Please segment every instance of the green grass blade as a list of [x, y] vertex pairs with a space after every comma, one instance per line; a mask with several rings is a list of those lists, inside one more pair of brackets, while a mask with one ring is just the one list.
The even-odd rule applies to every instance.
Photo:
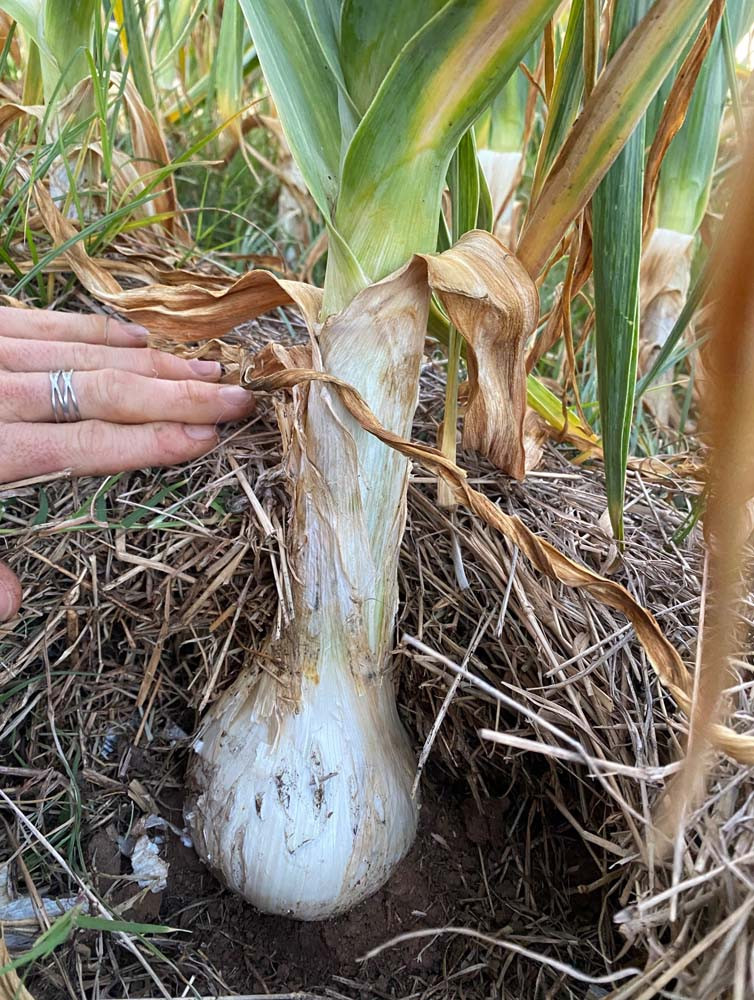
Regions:
[[144, 923], [118, 919], [109, 919], [105, 917], [90, 916], [78, 912], [75, 918], [76, 926], [86, 929], [111, 933], [118, 932], [138, 935], [149, 934], [188, 933], [187, 931], [165, 925]]
[[[623, 514], [626, 472], [633, 412], [639, 337], [639, 276], [642, 242], [642, 206], [644, 151], [644, 121], [643, 117], [594, 194], [592, 205], [595, 312], [595, 332], [600, 414], [604, 456], [608, 510], [614, 535], [621, 545], [624, 540]], [[644, 13], [647, 5], [641, 1], [631, 5], [625, 4], [617, 6], [611, 34], [610, 51], [611, 56]]]

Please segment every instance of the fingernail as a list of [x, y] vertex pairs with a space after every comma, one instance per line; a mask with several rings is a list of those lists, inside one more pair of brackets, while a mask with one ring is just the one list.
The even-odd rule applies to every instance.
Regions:
[[217, 434], [214, 426], [200, 425], [184, 425], [184, 431], [188, 437], [195, 440], [208, 440], [212, 438], [216, 438]]
[[16, 610], [16, 597], [4, 584], [0, 583], [0, 621], [6, 621], [14, 615]]
[[252, 400], [252, 394], [247, 390], [238, 386], [222, 386], [218, 391], [218, 395], [223, 401], [232, 406], [247, 406]]
[[120, 326], [127, 335], [140, 343], [148, 343], [149, 332], [146, 328], [138, 324], [125, 323], [121, 323]]
[[216, 377], [221, 374], [221, 366], [219, 362], [194, 359], [189, 361], [189, 367], [196, 374], [207, 377], [211, 376]]

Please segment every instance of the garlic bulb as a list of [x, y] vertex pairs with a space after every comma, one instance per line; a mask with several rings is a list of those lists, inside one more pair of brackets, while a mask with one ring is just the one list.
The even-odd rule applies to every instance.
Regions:
[[307, 920], [322, 919], [345, 911], [379, 889], [411, 845], [416, 831], [418, 804], [411, 796], [413, 757], [398, 717], [389, 679], [362, 692], [348, 671], [333, 669], [324, 672], [318, 682], [304, 678], [299, 709], [284, 710], [274, 680], [264, 672], [256, 679], [244, 674], [213, 708], [195, 748], [198, 757], [192, 777], [198, 793], [187, 816], [198, 852], [210, 866], [219, 869], [225, 882], [261, 910]]

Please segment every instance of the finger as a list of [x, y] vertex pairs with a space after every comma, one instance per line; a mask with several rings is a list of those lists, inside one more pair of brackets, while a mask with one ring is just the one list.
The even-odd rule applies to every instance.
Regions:
[[0, 562], [0, 622], [6, 621], [14, 617], [20, 606], [22, 598], [22, 589], [19, 580], [11, 570], [4, 564]]
[[0, 337], [0, 369], [15, 372], [46, 372], [57, 370], [92, 371], [106, 369], [117, 369], [151, 377], [167, 379], [202, 379], [214, 381], [220, 377], [222, 370], [218, 361], [188, 360], [151, 348], [140, 348], [132, 349], [77, 343], [42, 341], [31, 342], [18, 338]]
[[8, 307], [0, 307], [0, 336], [29, 340], [66, 341], [129, 347], [143, 346], [147, 344], [148, 332], [143, 326], [123, 322], [101, 314], [80, 314], [38, 309], [23, 309]]
[[218, 442], [215, 426], [162, 422], [137, 425], [121, 425], [95, 420], [67, 424], [21, 423], [8, 424], [3, 427], [3, 450], [0, 456], [0, 482], [10, 482], [31, 476], [70, 470], [72, 475], [105, 475], [153, 466], [178, 464], [197, 458], [211, 449]]
[[[161, 420], [168, 416], [175, 422], [213, 424], [219, 421], [237, 420], [249, 414], [254, 404], [252, 394], [237, 386], [221, 385], [193, 380], [175, 380], [156, 379], [118, 370], [103, 370], [94, 372], [76, 371], [71, 381], [82, 420], [96, 419], [123, 424], [142, 424]], [[0, 373], [0, 421], [55, 422], [49, 373]]]

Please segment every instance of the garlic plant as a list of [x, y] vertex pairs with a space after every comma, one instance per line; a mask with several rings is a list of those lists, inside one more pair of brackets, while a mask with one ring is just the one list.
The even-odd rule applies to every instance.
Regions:
[[[277, 365], [309, 371], [291, 375], [292, 400], [278, 409], [293, 497], [287, 543], [294, 618], [211, 709], [196, 742], [187, 815], [199, 853], [233, 887], [264, 910], [306, 919], [325, 918], [352, 906], [384, 883], [415, 837], [418, 804], [411, 794], [414, 760], [396, 709], [389, 663], [398, 597], [397, 565], [406, 512], [407, 460], [357, 423], [330, 384], [315, 377], [338, 378], [358, 390], [384, 429], [403, 438], [410, 436], [431, 294], [436, 295], [455, 329], [466, 339], [470, 386], [464, 424], [465, 441], [520, 478], [524, 470], [522, 431], [526, 398], [525, 345], [538, 320], [537, 276], [625, 141], [706, 8], [705, 0], [659, 0], [587, 101], [529, 216], [515, 257], [491, 234], [473, 231], [444, 253], [435, 254], [443, 188], [453, 150], [560, 6], [559, 0], [435, 0], [397, 5], [384, 0], [240, 0], [288, 145], [327, 227], [330, 247], [323, 291], [260, 271], [245, 275], [224, 293], [223, 327], [286, 302], [297, 306], [309, 326], [310, 348], [272, 351]], [[186, 326], [172, 321], [160, 288], [119, 294], [118, 305], [173, 332]], [[184, 289], [198, 310], [219, 307], [201, 288]]]
[[[294, 486], [291, 544], [294, 619], [280, 643], [270, 646], [261, 671], [243, 676], [213, 708], [198, 741], [190, 821], [199, 853], [251, 902], [269, 911], [315, 920], [343, 911], [379, 888], [414, 841], [419, 803], [411, 794], [414, 758], [397, 714], [389, 666], [397, 599], [397, 560], [404, 527], [408, 465], [404, 458], [358, 427], [328, 387], [315, 384], [297, 395], [286, 431], [290, 445], [287, 464]], [[343, 3], [338, 24], [330, 20], [327, 4], [241, 2], [290, 148], [329, 227], [330, 249], [323, 298], [303, 303], [313, 334], [311, 364], [356, 386], [384, 427], [404, 437], [411, 435], [432, 281], [453, 313], [486, 297], [488, 290], [478, 276], [485, 265], [479, 250], [454, 251], [444, 267], [410, 254], [434, 251], [446, 167], [458, 140], [503, 83], [555, 7], [558, 0], [404, 5]], [[536, 319], [536, 291], [522, 268], [527, 307], [514, 316], [519, 343]], [[520, 397], [526, 398], [521, 348], [511, 352]], [[481, 392], [477, 404], [479, 428], [486, 422]], [[468, 318], [457, 314], [459, 328], [468, 328]], [[490, 251], [504, 261], [498, 244]]]

